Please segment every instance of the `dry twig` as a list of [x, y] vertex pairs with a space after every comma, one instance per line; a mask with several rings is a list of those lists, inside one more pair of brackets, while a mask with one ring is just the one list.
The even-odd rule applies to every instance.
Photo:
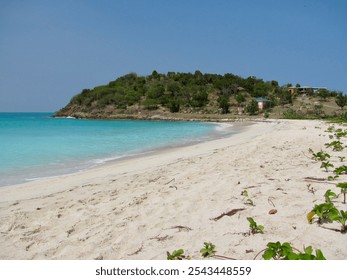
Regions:
[[217, 221], [223, 217], [226, 216], [232, 216], [236, 214], [237, 212], [245, 210], [245, 208], [236, 208], [238, 209], [233, 209], [227, 212], [225, 212], [220, 215], [216, 217], [211, 219], [212, 220]]
[[191, 228], [186, 226], [182, 226], [178, 225], [178, 226], [171, 227], [170, 229], [178, 229], [180, 233], [182, 231], [188, 231], [186, 232], [193, 230]]

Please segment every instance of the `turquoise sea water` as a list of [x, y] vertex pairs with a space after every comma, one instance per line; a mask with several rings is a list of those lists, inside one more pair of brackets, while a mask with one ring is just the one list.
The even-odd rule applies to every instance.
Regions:
[[50, 118], [51, 113], [0, 113], [0, 186], [10, 185], [23, 182], [37, 178], [57, 175], [79, 171], [111, 160], [127, 156], [139, 154], [164, 147], [187, 144], [198, 141], [203, 141], [213, 137], [219, 137], [226, 133], [215, 124], [210, 123], [192, 122], [139, 121], [117, 120], [113, 121], [97, 120], [83, 120], [60, 118]]

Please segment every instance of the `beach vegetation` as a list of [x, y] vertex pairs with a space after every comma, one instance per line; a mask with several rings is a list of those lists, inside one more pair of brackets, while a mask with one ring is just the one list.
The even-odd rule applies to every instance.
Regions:
[[247, 197], [246, 201], [244, 203], [248, 205], [255, 206], [255, 205], [252, 199], [248, 198], [248, 194], [247, 190], [243, 190], [241, 193], [241, 195], [245, 197], [245, 198]]
[[200, 249], [200, 253], [203, 258], [212, 258], [212, 257], [220, 259], [229, 260], [234, 260], [236, 259], [227, 256], [219, 255], [216, 254], [216, 246], [213, 244], [209, 242], [204, 242], [204, 246]]
[[216, 252], [215, 249], [216, 246], [209, 242], [204, 242], [204, 246], [200, 251], [200, 252], [202, 256], [202, 257], [206, 258], [214, 256]]
[[326, 260], [321, 250], [317, 249], [314, 254], [311, 246], [305, 247], [304, 248], [304, 252], [299, 251], [298, 249], [294, 248], [287, 242], [282, 243], [278, 242], [275, 243], [271, 242], [267, 244], [267, 248], [264, 252], [263, 257], [264, 260], [268, 260], [272, 259], [277, 260]]
[[347, 166], [345, 165], [341, 165], [343, 166], [340, 166], [336, 168], [333, 170], [334, 174], [336, 174], [336, 176], [338, 176], [342, 174], [347, 174]]
[[342, 151], [344, 149], [343, 144], [342, 142], [338, 141], [334, 141], [330, 143], [326, 143], [325, 146], [328, 147], [332, 147], [334, 151]]
[[[259, 252], [255, 255], [254, 260], [261, 254], [264, 260], [327, 260], [323, 254], [323, 252], [319, 249], [315, 250], [314, 254], [312, 246], [303, 247], [303, 251], [301, 251], [292, 246], [289, 242], [285, 242], [281, 243], [277, 241], [278, 242], [271, 242], [267, 243], [267, 247]], [[200, 249], [200, 253], [203, 258], [213, 258], [227, 260], [237, 260], [234, 258], [230, 257], [216, 254], [216, 246], [210, 242], [204, 242], [204, 246]], [[192, 258], [190, 256], [186, 257], [183, 249], [173, 251], [172, 253], [167, 252], [167, 260], [189, 260]], [[341, 211], [340, 219], [342, 224], [343, 228], [346, 232], [347, 212]]]
[[327, 170], [331, 167], [332, 168], [335, 166], [333, 164], [328, 161], [326, 162], [323, 161], [321, 164], [320, 168], [324, 168], [327, 173], [329, 171]]
[[172, 253], [168, 252], [167, 253], [167, 260], [188, 260], [192, 258], [189, 256], [185, 256], [184, 254], [184, 250], [182, 249], [177, 249], [179, 250], [174, 250]]
[[333, 181], [337, 179], [338, 178], [340, 177], [337, 175], [333, 175], [335, 176], [330, 175], [329, 177], [328, 175], [328, 179], [327, 177], [328, 181]]
[[258, 225], [254, 220], [252, 217], [247, 217], [247, 219], [249, 223], [249, 234], [263, 233], [264, 227], [263, 225]]
[[245, 204], [253, 206], [255, 206], [255, 204], [252, 199], [248, 198], [247, 199], [245, 203]]
[[[307, 214], [307, 218], [309, 223], [312, 223], [316, 214], [318, 218], [317, 221], [318, 224], [337, 222], [340, 223], [341, 227], [340, 230], [335, 230], [344, 233], [347, 231], [347, 212], [342, 210], [338, 210], [331, 201], [331, 197], [337, 197], [335, 196], [337, 195], [332, 192], [330, 194], [326, 196], [326, 201], [329, 200], [329, 202], [324, 203], [317, 205], [314, 206], [313, 210], [309, 213]], [[336, 229], [331, 229], [334, 230]]]
[[346, 137], [347, 135], [347, 131], [342, 131], [342, 129], [338, 129], [334, 135], [335, 135], [337, 139], [339, 139], [343, 137]]
[[325, 202], [327, 203], [316, 204], [313, 208], [307, 215], [307, 219], [309, 223], [313, 223], [315, 215], [316, 217], [317, 215], [317, 223], [319, 224], [326, 223], [330, 223], [334, 221], [334, 217], [335, 217], [338, 211], [332, 202]]
[[344, 156], [338, 156], [338, 157], [340, 160], [340, 162], [343, 162], [344, 161], [346, 157]]
[[344, 183], [338, 183], [336, 186], [336, 187], [341, 188], [341, 192], [343, 195], [344, 199], [343, 203], [346, 204], [346, 200], [347, 188], [347, 182], [342, 182]]
[[337, 197], [336, 193], [335, 193], [330, 189], [329, 189], [325, 192], [324, 196], [325, 200], [326, 203], [330, 203], [332, 198], [336, 198]]
[[330, 121], [335, 123], [338, 124], [345, 124], [347, 121], [347, 112], [342, 112], [342, 113], [338, 115], [336, 112], [335, 115], [330, 117], [329, 119]]
[[339, 210], [341, 211], [337, 211], [332, 218], [335, 221], [339, 222], [341, 225], [341, 233], [346, 233], [347, 231], [347, 211]]
[[331, 156], [327, 152], [323, 151], [322, 150], [316, 153], [315, 154], [311, 148], [310, 151], [311, 152], [313, 157], [311, 158], [317, 161], [323, 161], [329, 159]]
[[248, 197], [248, 193], [247, 190], [243, 190], [241, 193], [242, 196]]

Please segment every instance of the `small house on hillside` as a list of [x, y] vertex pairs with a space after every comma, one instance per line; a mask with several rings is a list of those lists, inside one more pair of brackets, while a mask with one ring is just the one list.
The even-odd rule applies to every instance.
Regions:
[[263, 111], [264, 109], [269, 108], [271, 104], [271, 100], [261, 97], [257, 98], [256, 99], [257, 104], [258, 102], [258, 107], [259, 111]]
[[315, 87], [304, 86], [300, 87], [288, 87], [289, 92], [292, 94], [315, 94], [319, 92], [319, 90], [323, 89], [327, 89], [328, 88], [319, 87]]

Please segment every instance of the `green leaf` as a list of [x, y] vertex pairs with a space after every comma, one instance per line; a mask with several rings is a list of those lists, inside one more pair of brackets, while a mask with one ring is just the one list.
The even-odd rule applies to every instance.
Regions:
[[253, 201], [249, 198], [246, 200], [246, 204], [248, 204], [254, 206], [255, 206]]
[[260, 231], [263, 231], [264, 230], [264, 226], [260, 225], [258, 225], [256, 229]]
[[347, 189], [347, 182], [342, 182], [344, 183], [339, 183], [335, 186], [343, 189]]
[[267, 247], [271, 249], [276, 250], [280, 249], [281, 244], [279, 243], [281, 242], [272, 243], [274, 242], [269, 242], [267, 245]]
[[249, 221], [251, 229], [252, 228], [256, 228], [257, 224], [256, 223], [252, 217], [247, 217], [248, 222]]
[[243, 190], [241, 193], [242, 196], [248, 196], [248, 194], [247, 190]]
[[316, 212], [312, 211], [308, 213], [307, 216], [308, 223], [312, 223], [312, 220], [315, 215], [315, 213]]
[[288, 248], [287, 246], [283, 246], [282, 244], [281, 253], [283, 257], [288, 257], [292, 252], [293, 254], [292, 248], [289, 244]]
[[276, 254], [276, 252], [275, 251], [271, 249], [267, 249], [264, 253], [263, 255], [263, 259], [265, 260], [269, 260], [275, 256]]
[[284, 259], [291, 260], [295, 260], [299, 259], [298, 255], [296, 253], [292, 252], [289, 252], [286, 254], [286, 258]]
[[311, 255], [313, 251], [312, 246], [309, 246], [304, 249], [305, 253]]
[[319, 260], [326, 260], [326, 259], [323, 254], [321, 250], [319, 249], [317, 249], [316, 252], [316, 259]]
[[171, 253], [171, 255], [168, 251], [167, 254], [167, 260], [176, 260], [180, 257], [183, 256], [184, 252], [184, 250], [182, 249], [178, 249], [180, 250], [176, 250]]
[[174, 257], [175, 256], [179, 256], [184, 254], [184, 250], [183, 249], [179, 249], [179, 250], [173, 252]]
[[327, 203], [331, 202], [331, 197], [334, 198], [337, 196], [336, 194], [329, 189], [329, 191], [328, 189], [324, 195], [325, 199], [325, 200]]
[[315, 258], [316, 257], [310, 254], [298, 254], [297, 257], [298, 260], [314, 260]]

